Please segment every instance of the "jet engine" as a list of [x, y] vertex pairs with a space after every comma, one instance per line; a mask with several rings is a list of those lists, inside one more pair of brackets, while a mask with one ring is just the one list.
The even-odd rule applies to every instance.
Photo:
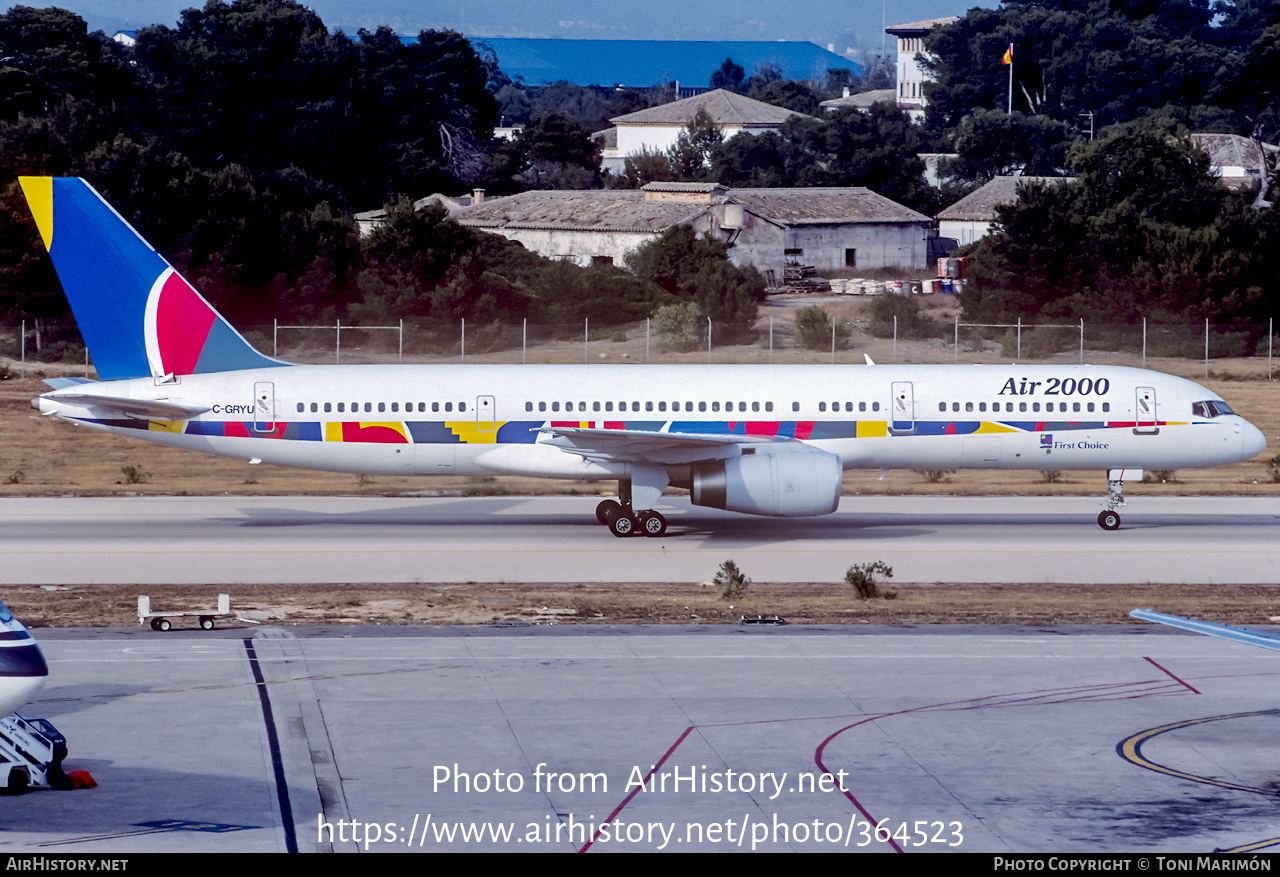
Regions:
[[842, 477], [842, 462], [840, 457], [806, 445], [783, 446], [767, 449], [745, 448], [742, 457], [696, 463], [691, 468], [692, 504], [752, 514], [772, 516], [813, 516], [829, 514], [836, 510], [840, 496]]

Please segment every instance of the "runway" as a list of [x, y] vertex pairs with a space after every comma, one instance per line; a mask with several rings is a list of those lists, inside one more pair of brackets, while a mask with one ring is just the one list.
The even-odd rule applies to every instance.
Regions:
[[0, 806], [0, 846], [8, 853], [379, 851], [611, 851], [1084, 852], [1196, 852], [1276, 845], [1273, 756], [1280, 737], [1276, 654], [1151, 626], [1120, 629], [951, 628], [927, 632], [861, 627], [814, 629], [342, 629], [298, 635], [283, 629], [196, 631], [38, 631], [55, 675], [42, 697], [23, 712], [50, 718], [69, 739], [68, 768], [90, 770], [100, 787], [76, 792], [33, 791]]
[[163, 583], [219, 584], [252, 583], [671, 581], [705, 581], [730, 557], [755, 581], [840, 581], [850, 564], [880, 560], [892, 566], [899, 582], [1268, 583], [1280, 581], [1280, 499], [1233, 497], [1142, 498], [1131, 501], [1118, 532], [1104, 532], [1094, 522], [1101, 503], [1095, 498], [845, 497], [837, 514], [818, 518], [772, 519], [694, 508], [686, 500], [666, 499], [658, 506], [671, 522], [666, 537], [618, 539], [594, 521], [594, 498], [490, 498], [194, 497], [75, 498], [0, 499], [0, 584]]

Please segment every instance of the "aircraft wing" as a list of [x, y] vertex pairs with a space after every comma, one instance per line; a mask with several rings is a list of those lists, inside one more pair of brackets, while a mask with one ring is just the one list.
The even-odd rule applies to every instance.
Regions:
[[541, 428], [539, 432], [550, 437], [548, 442], [564, 451], [594, 461], [611, 461], [644, 462], [662, 465], [678, 465], [696, 461], [737, 456], [742, 445], [788, 443], [796, 443], [796, 439], [783, 436], [725, 434], [669, 433], [638, 430], [554, 426]]
[[51, 400], [89, 407], [106, 409], [133, 419], [186, 420], [210, 410], [209, 406], [197, 406], [168, 401], [143, 400], [92, 394], [58, 393], [47, 397]]
[[1197, 633], [1231, 640], [1272, 650], [1280, 651], [1280, 636], [1222, 624], [1202, 621], [1178, 616], [1164, 614], [1145, 609], [1131, 611], [1129, 616], [1142, 620], [1165, 624]]

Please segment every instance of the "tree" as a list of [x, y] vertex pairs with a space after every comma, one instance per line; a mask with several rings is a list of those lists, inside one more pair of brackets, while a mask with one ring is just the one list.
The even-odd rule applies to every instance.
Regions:
[[667, 153], [670, 166], [677, 179], [687, 181], [701, 181], [707, 178], [711, 165], [712, 154], [723, 140], [723, 131], [706, 111], [700, 108], [677, 137], [677, 141]]
[[979, 108], [959, 122], [952, 145], [959, 157], [942, 169], [945, 175], [981, 184], [997, 176], [1021, 175], [1026, 176], [1059, 176], [1065, 172], [1069, 130], [1065, 125], [1043, 115], [1030, 115], [1017, 111], [1010, 115], [1002, 111]]
[[737, 92], [741, 89], [745, 74], [743, 67], [733, 62], [731, 58], [726, 58], [719, 68], [711, 74], [710, 85], [712, 89], [724, 89]]

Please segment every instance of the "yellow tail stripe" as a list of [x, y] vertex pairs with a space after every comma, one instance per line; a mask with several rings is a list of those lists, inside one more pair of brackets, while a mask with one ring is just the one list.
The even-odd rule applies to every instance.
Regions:
[[47, 251], [52, 248], [52, 177], [19, 177], [19, 181]]

